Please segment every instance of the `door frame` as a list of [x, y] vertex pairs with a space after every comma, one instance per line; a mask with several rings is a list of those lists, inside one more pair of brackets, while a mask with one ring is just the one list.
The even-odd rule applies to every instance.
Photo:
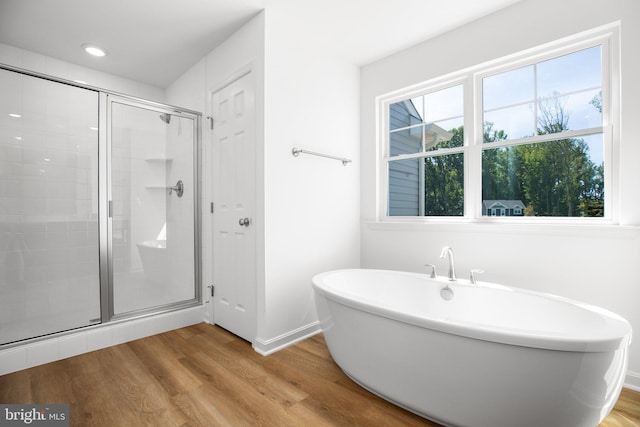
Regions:
[[[99, 226], [100, 240], [101, 302], [101, 315], [103, 324], [109, 322], [140, 317], [151, 314], [158, 314], [202, 304], [202, 281], [201, 277], [202, 265], [201, 236], [201, 201], [202, 197], [201, 188], [201, 154], [202, 114], [196, 111], [119, 94], [101, 91], [99, 100], [100, 112], [100, 126], [105, 125], [99, 128], [101, 138], [99, 156], [99, 189], [100, 193], [99, 202], [100, 212]], [[116, 314], [114, 310], [114, 289], [112, 231], [112, 164], [112, 104], [119, 104], [188, 118], [194, 121], [194, 135], [195, 139], [193, 148], [194, 224], [193, 236], [194, 240], [194, 299], [188, 300]]]
[[[210, 151], [202, 156], [206, 158], [207, 170], [204, 177], [206, 181], [203, 185], [212, 206], [215, 194], [213, 184], [215, 179], [213, 171], [214, 160], [213, 155], [213, 114], [212, 107], [214, 94], [248, 75], [251, 75], [251, 87], [253, 99], [253, 109], [254, 153], [254, 168], [258, 163], [258, 156], [257, 143], [259, 139], [257, 134], [258, 122], [256, 114], [257, 110], [256, 81], [255, 82], [256, 69], [253, 61], [235, 70], [220, 81], [207, 89], [206, 110], [208, 114], [203, 125], [207, 127], [209, 138], [208, 147]], [[257, 188], [258, 175], [254, 179], [254, 195], [252, 221], [252, 225], [255, 229], [255, 239], [254, 256], [255, 262], [252, 274], [254, 278], [255, 287], [255, 309], [254, 318], [256, 322], [254, 334], [257, 338], [258, 332], [257, 322], [258, 316], [258, 245], [261, 220], [257, 217], [258, 205]], [[216, 284], [214, 283], [215, 257], [214, 241], [215, 237], [214, 229], [215, 213], [210, 211], [211, 219], [207, 222], [210, 239], [208, 243], [209, 250], [207, 251], [203, 248], [203, 252], [207, 252], [202, 256], [210, 261], [211, 268], [210, 272], [205, 271], [206, 280], [210, 285], [206, 287], [213, 289]], [[215, 324], [215, 306], [213, 302], [214, 296], [207, 292], [206, 294], [208, 309], [206, 314], [211, 324]], [[203, 233], [207, 230], [203, 227]], [[210, 190], [206, 191], [209, 185]], [[261, 170], [256, 167], [256, 171]]]

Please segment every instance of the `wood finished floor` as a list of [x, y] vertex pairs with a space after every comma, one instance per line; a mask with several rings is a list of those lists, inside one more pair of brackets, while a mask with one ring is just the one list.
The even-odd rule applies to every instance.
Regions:
[[[199, 324], [6, 375], [0, 377], [0, 403], [69, 403], [72, 426], [258, 426], [438, 426], [399, 408], [362, 389], [345, 376], [329, 355], [321, 334], [267, 357], [256, 354], [249, 344], [217, 326]], [[640, 427], [640, 393], [625, 389], [613, 412], [600, 427]]]

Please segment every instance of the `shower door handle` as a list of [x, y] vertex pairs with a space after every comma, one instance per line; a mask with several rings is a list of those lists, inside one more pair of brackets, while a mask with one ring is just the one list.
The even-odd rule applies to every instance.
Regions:
[[251, 219], [247, 217], [243, 218], [240, 218], [239, 221], [239, 225], [242, 226], [248, 227], [251, 223]]

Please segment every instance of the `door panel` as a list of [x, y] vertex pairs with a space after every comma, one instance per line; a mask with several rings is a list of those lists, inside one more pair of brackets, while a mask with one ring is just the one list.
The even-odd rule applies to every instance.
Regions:
[[214, 173], [213, 257], [215, 294], [212, 305], [214, 322], [224, 328], [249, 341], [254, 340], [256, 329], [256, 290], [255, 227], [253, 219], [255, 212], [255, 160], [254, 101], [252, 83], [252, 76], [250, 72], [212, 95], [212, 112], [214, 119], [213, 141]]
[[0, 345], [90, 325], [100, 322], [99, 253], [98, 234], [98, 96], [97, 92], [7, 70], [0, 70], [0, 189]]

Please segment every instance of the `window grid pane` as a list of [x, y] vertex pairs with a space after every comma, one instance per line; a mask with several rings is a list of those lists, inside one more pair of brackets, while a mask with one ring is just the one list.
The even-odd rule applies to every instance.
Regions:
[[[601, 46], [596, 46], [527, 66], [485, 77], [482, 81], [483, 91], [483, 117], [484, 143], [490, 143], [500, 139], [517, 139], [572, 130], [579, 130], [602, 126], [601, 93], [602, 83]], [[503, 133], [500, 138], [495, 138], [487, 129]]]
[[[457, 85], [394, 103], [389, 106], [389, 157], [405, 154], [411, 154], [454, 147], [463, 147], [464, 139], [453, 137], [462, 135], [464, 108], [463, 85]], [[452, 133], [452, 129], [458, 131]]]
[[485, 149], [482, 154], [482, 216], [492, 216], [497, 209], [504, 210], [506, 216], [585, 217], [604, 217], [604, 181], [603, 134], [595, 134], [580, 138], [574, 138], [491, 149]]
[[464, 152], [430, 157], [422, 157], [392, 161], [388, 162], [388, 181], [389, 185], [388, 202], [388, 216], [464, 216]]

